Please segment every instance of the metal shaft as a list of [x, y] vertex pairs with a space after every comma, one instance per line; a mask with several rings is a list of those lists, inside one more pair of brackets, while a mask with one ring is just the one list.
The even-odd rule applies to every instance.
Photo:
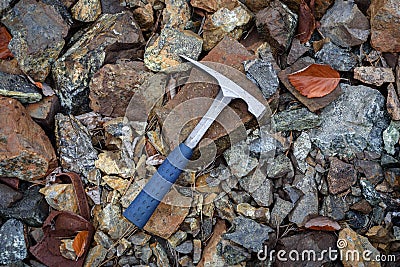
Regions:
[[233, 98], [224, 96], [222, 90], [220, 90], [209, 109], [196, 126], [185, 141], [185, 145], [186, 145], [192, 149], [194, 149], [209, 128], [216, 119], [221, 112], [230, 102]]

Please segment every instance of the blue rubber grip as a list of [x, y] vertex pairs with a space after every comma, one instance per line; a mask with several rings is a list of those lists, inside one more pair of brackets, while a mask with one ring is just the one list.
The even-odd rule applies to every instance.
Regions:
[[182, 143], [172, 151], [164, 161], [142, 190], [125, 211], [123, 214], [126, 218], [138, 227], [142, 229], [145, 225], [163, 198], [168, 192], [183, 170], [192, 156], [193, 150], [184, 144]]

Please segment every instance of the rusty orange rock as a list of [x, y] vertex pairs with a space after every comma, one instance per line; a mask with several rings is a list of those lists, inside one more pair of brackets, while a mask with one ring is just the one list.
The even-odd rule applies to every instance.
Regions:
[[7, 177], [15, 177], [23, 180], [30, 181], [42, 178], [48, 173], [52, 171], [57, 165], [57, 161], [54, 149], [42, 128], [33, 121], [21, 103], [13, 99], [0, 96], [0, 176]]

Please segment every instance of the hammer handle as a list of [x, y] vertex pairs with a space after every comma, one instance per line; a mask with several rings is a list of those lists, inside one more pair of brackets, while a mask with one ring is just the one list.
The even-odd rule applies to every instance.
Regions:
[[192, 155], [193, 150], [183, 143], [182, 143], [172, 151], [160, 166], [155, 174], [151, 178], [135, 199], [131, 203], [128, 208], [124, 211], [123, 215], [130, 221], [138, 227], [142, 229], [145, 225], [163, 198], [168, 192], [186, 166]]

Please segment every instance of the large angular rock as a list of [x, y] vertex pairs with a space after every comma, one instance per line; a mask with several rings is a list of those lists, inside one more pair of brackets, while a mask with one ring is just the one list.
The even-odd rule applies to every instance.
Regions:
[[310, 131], [311, 140], [322, 150], [324, 154], [332, 156], [336, 155], [347, 156], [366, 150], [381, 153], [382, 147], [382, 132], [388, 125], [388, 119], [384, 108], [385, 99], [379, 91], [365, 86], [352, 86], [345, 84], [341, 84], [344, 94], [328, 106], [322, 110], [320, 115], [322, 122], [320, 127]]
[[43, 98], [39, 91], [29, 80], [22, 76], [18, 75], [9, 74], [9, 73], [0, 72], [0, 95], [13, 98], [19, 100], [22, 104], [29, 103], [34, 103], [39, 101]]
[[354, 68], [354, 78], [368, 84], [379, 86], [386, 82], [391, 82], [392, 84], [395, 80], [395, 78], [393, 72], [391, 68], [376, 67], [370, 66], [361, 67], [358, 67]]
[[207, 51], [211, 50], [216, 44], [224, 38], [224, 36], [229, 36], [235, 39], [240, 39], [243, 33], [245, 26], [252, 20], [252, 15], [250, 11], [242, 5], [239, 5], [231, 10], [225, 7], [221, 8], [211, 15], [207, 16], [206, 20], [204, 24], [203, 33], [203, 49]]
[[98, 153], [94, 148], [91, 142], [91, 139], [87, 128], [72, 115], [67, 116], [60, 113], [55, 116], [56, 122], [56, 140], [58, 153], [60, 158], [61, 166], [66, 170], [73, 171], [77, 173], [82, 174], [87, 177], [90, 171], [92, 171], [95, 167], [95, 161], [97, 158]]
[[67, 35], [69, 27], [57, 10], [56, 8], [41, 1], [29, 0], [22, 0], [17, 3], [6, 15], [1, 21], [10, 30], [13, 37], [9, 45], [10, 50], [17, 59], [20, 67], [23, 71], [37, 81], [44, 81], [50, 71], [52, 63], [57, 59], [65, 43], [64, 39]]
[[300, 131], [303, 130], [317, 127], [321, 124], [321, 120], [319, 116], [309, 111], [305, 107], [300, 109], [290, 110], [286, 110], [278, 113], [273, 116], [274, 124], [276, 131], [289, 131], [296, 130]]
[[7, 177], [15, 177], [23, 180], [30, 181], [42, 178], [48, 173], [52, 171], [57, 165], [57, 159], [53, 148], [50, 141], [41, 127], [34, 122], [28, 114], [23, 106], [16, 100], [10, 98], [0, 97], [0, 119], [1, 123], [0, 130], [0, 176]]
[[190, 58], [197, 60], [202, 50], [203, 41], [201, 37], [193, 32], [186, 30], [181, 31], [173, 28], [164, 28], [155, 41], [146, 48], [144, 56], [144, 64], [150, 69], [154, 71], [159, 71], [179, 64], [183, 61], [179, 55], [185, 55]]
[[56, 92], [60, 99], [62, 106], [67, 113], [83, 113], [89, 110], [88, 88], [91, 78], [100, 68], [103, 64], [107, 54], [108, 50], [119, 48], [123, 44], [122, 50], [127, 47], [132, 48], [142, 45], [144, 40], [142, 34], [131, 13], [126, 12], [115, 14], [105, 14], [100, 17], [91, 28], [87, 31], [55, 62], [52, 73], [56, 86]]
[[400, 52], [400, 27], [399, 29], [398, 24], [400, 17], [400, 7], [397, 0], [372, 0], [369, 8], [371, 28], [371, 43], [374, 48], [379, 51], [384, 52]]
[[291, 11], [288, 7], [277, 0], [274, 0], [269, 6], [262, 10], [257, 13], [256, 18], [256, 24], [258, 32], [262, 35], [273, 48], [279, 52], [283, 53], [289, 48], [296, 29], [297, 21], [297, 15]]
[[14, 263], [20, 261], [24, 259], [28, 256], [27, 247], [24, 234], [24, 225], [19, 221], [14, 219], [10, 219], [3, 224], [0, 229], [0, 263], [1, 265]]
[[90, 106], [92, 110], [106, 116], [119, 117], [124, 116], [130, 101], [134, 94], [139, 90], [141, 85], [150, 74], [145, 68], [142, 62], [121, 62], [116, 64], [108, 64], [104, 66], [96, 73], [94, 75], [89, 84], [90, 91], [89, 95], [90, 101]]
[[263, 242], [269, 239], [269, 233], [274, 231], [273, 229], [265, 225], [256, 222], [250, 219], [240, 216], [235, 218], [233, 222], [235, 226], [235, 231], [231, 233], [227, 233], [223, 235], [224, 239], [230, 240], [238, 244], [255, 252], [257, 252], [263, 248]]
[[330, 38], [335, 44], [344, 47], [349, 47], [359, 45], [367, 41], [370, 32], [369, 30], [370, 26], [367, 18], [358, 8], [356, 4], [352, 1], [336, 0], [334, 5], [329, 9], [320, 22], [321, 26], [320, 30], [325, 36]]

